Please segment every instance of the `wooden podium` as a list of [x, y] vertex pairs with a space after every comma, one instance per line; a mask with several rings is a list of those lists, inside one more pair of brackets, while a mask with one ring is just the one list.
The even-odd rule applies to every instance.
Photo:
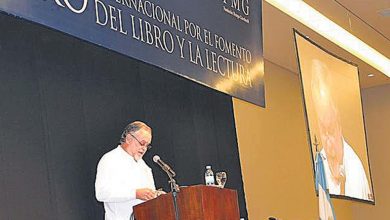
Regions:
[[[179, 193], [177, 193], [177, 202], [180, 220], [240, 220], [238, 205], [237, 194], [236, 190], [226, 189], [221, 189], [213, 186], [195, 185], [197, 186], [181, 187]], [[175, 212], [172, 193], [159, 196], [159, 197], [133, 207], [136, 220], [175, 220]]]

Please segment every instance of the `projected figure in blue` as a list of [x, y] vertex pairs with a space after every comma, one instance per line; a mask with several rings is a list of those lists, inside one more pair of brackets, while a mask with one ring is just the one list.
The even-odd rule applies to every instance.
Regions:
[[332, 90], [330, 89], [331, 81], [331, 73], [325, 64], [318, 60], [313, 60], [312, 65], [312, 76], [311, 83], [312, 101], [315, 114], [317, 121], [320, 140], [320, 145], [322, 148], [320, 152], [324, 159], [324, 166], [330, 194], [338, 195], [342, 195], [355, 198], [367, 200], [372, 200], [372, 193], [370, 189], [367, 177], [361, 161], [353, 149], [343, 136], [338, 109], [333, 97]]

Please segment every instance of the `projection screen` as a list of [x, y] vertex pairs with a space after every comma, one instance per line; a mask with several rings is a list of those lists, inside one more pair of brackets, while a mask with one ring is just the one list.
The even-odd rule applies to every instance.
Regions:
[[305, 113], [309, 144], [313, 163], [313, 170], [315, 175], [315, 156], [317, 152], [321, 155], [324, 161], [325, 175], [329, 191], [332, 197], [357, 200], [374, 204], [374, 195], [370, 169], [360, 90], [358, 67], [331, 54], [311, 41], [305, 38], [299, 32], [295, 31], [295, 40], [300, 70], [300, 76], [305, 109]]

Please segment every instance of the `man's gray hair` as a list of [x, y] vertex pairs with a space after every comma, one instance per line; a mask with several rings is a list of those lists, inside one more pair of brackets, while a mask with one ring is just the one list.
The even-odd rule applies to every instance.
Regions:
[[134, 121], [126, 126], [120, 138], [120, 142], [121, 144], [125, 142], [126, 137], [129, 133], [133, 134], [138, 131], [142, 129], [146, 130], [146, 131], [150, 132], [150, 134], [152, 133], [152, 129], [146, 124], [144, 122], [138, 121]]

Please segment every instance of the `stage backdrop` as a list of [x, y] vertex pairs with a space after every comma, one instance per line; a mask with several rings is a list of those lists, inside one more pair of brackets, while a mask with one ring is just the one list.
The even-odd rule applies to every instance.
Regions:
[[247, 217], [232, 105], [231, 97], [172, 74], [163, 70], [108, 50], [20, 19], [0, 14], [0, 190], [0, 219], [24, 220], [29, 219], [52, 220], [94, 220], [103, 219], [103, 205], [97, 202], [94, 195], [94, 182], [98, 160], [106, 152], [116, 147], [121, 133], [126, 124], [134, 120], [141, 120], [149, 123], [153, 129], [153, 149], [145, 155], [145, 160], [153, 171], [157, 187], [163, 186], [165, 190], [169, 190], [166, 175], [150, 160], [154, 154], [158, 154], [176, 170], [178, 183], [182, 185], [202, 184], [204, 180], [204, 170], [206, 165], [211, 164], [214, 171], [226, 170], [228, 174], [227, 187], [238, 190], [241, 217]]
[[0, 5], [0, 10], [47, 26], [140, 60], [157, 66], [218, 90], [264, 107], [263, 59], [261, 5], [261, 0], [171, 0], [167, 1], [147, 0], [56, 0], [41, 1], [20, 0], [1, 0]]

